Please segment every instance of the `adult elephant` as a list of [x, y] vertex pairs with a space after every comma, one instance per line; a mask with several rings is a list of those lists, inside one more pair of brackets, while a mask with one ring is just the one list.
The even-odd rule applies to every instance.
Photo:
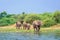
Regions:
[[30, 28], [30, 24], [26, 22], [23, 22], [23, 29], [25, 29], [29, 30]]
[[22, 24], [18, 21], [17, 23], [16, 21], [16, 29], [20, 29], [21, 25]]
[[33, 21], [33, 25], [32, 23], [34, 30], [35, 31], [39, 32], [41, 25], [42, 24], [40, 20], [37, 20]]

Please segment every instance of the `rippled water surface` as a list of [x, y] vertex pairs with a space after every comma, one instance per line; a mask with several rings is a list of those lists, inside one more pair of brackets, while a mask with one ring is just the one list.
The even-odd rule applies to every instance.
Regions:
[[56, 34], [52, 33], [46, 34], [47, 33], [43, 34], [45, 33], [41, 34], [43, 33], [38, 34], [30, 33], [23, 33], [17, 32], [13, 32], [11, 33], [0, 33], [0, 40], [60, 40], [60, 34]]

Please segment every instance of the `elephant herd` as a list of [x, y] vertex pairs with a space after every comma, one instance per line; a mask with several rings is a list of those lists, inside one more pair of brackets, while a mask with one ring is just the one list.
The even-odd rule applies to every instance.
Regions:
[[34, 25], [32, 26], [34, 30], [35, 31], [39, 31], [42, 23], [41, 22], [40, 20], [36, 20], [31, 23], [33, 24], [27, 23], [29, 22], [20, 21], [16, 22], [16, 29], [21, 29], [19, 28], [23, 27], [23, 29], [28, 30], [30, 29], [31, 25]]

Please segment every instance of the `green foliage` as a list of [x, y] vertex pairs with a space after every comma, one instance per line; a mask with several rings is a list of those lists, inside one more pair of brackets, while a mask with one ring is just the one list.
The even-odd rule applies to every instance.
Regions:
[[55, 11], [54, 14], [55, 21], [58, 23], [60, 23], [60, 11]]
[[4, 11], [0, 13], [0, 26], [4, 26], [13, 24], [17, 21], [22, 21], [20, 20], [28, 22], [32, 24], [33, 21], [36, 20], [41, 20], [43, 23], [43, 25], [41, 26], [45, 27], [49, 27], [58, 23], [60, 23], [60, 11], [56, 11], [53, 13], [47, 12], [40, 14], [32, 14], [34, 13], [30, 14], [25, 14], [25, 12], [22, 12], [22, 14], [8, 14]]
[[0, 13], [0, 26], [5, 26], [13, 24], [16, 22], [16, 18], [15, 20], [14, 15], [10, 14], [8, 14], [4, 11]]
[[26, 16], [28, 15], [24, 13], [26, 12], [22, 12], [22, 14], [19, 14], [17, 17], [20, 22], [21, 20], [24, 21], [25, 16]]
[[48, 27], [52, 26], [56, 24], [55, 20], [51, 18], [49, 18], [45, 20], [44, 21], [43, 27]]
[[35, 20], [40, 20], [40, 18], [38, 14], [30, 14], [26, 16], [24, 20], [25, 21], [31, 23]]
[[6, 15], [8, 14], [4, 11], [0, 13], [0, 18], [8, 16]]
[[0, 20], [0, 26], [5, 26], [10, 25], [15, 23], [15, 19], [13, 18], [5, 18], [7, 17], [3, 18]]

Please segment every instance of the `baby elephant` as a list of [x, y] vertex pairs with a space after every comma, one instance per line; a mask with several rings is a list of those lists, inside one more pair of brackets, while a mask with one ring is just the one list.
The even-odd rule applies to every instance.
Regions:
[[34, 22], [33, 20], [33, 25], [34, 31], [35, 31], [39, 32], [41, 25], [41, 21], [39, 20], [35, 20]]
[[20, 22], [16, 22], [16, 29], [20, 29], [21, 25], [21, 23]]
[[30, 24], [29, 23], [23, 22], [23, 29], [25, 29], [29, 30], [30, 28]]

